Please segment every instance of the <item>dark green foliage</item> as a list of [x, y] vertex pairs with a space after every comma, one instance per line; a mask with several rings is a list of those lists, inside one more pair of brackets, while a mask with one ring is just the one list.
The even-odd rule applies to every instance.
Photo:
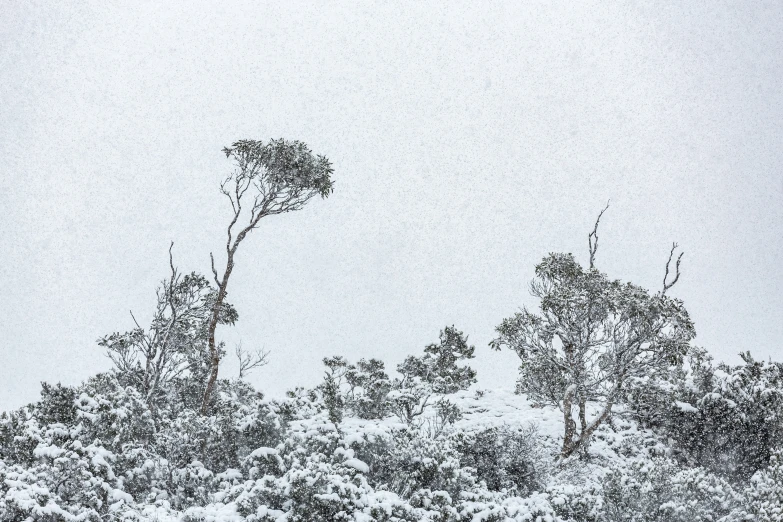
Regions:
[[222, 150], [228, 157], [232, 157], [238, 162], [240, 167], [250, 171], [257, 171], [261, 165], [265, 168], [264, 182], [271, 186], [266, 189], [274, 193], [285, 187], [289, 192], [297, 194], [313, 191], [325, 198], [333, 192], [334, 183], [331, 177], [333, 170], [328, 159], [320, 155], [314, 155], [304, 142], [279, 139], [266, 142], [251, 140], [241, 140]]
[[29, 406], [13, 411], [0, 413], [0, 461], [10, 464], [19, 464], [24, 466], [28, 466], [32, 464], [34, 460], [33, 451], [38, 444], [38, 440], [34, 437], [30, 435], [26, 428], [28, 419], [32, 417]]
[[449, 326], [440, 332], [440, 342], [431, 344], [425, 347], [423, 356], [419, 357], [409, 356], [397, 369], [403, 376], [403, 381], [418, 379], [429, 385], [433, 393], [442, 394], [447, 394], [466, 389], [472, 384], [476, 382], [476, 371], [467, 366], [457, 366], [458, 362], [474, 358], [475, 347], [467, 344], [467, 337], [453, 326]]
[[701, 466], [724, 476], [731, 481], [746, 481], [757, 471], [766, 467], [773, 452], [783, 444], [783, 364], [756, 361], [748, 353], [742, 354], [743, 364], [733, 367], [725, 365], [714, 366], [704, 351], [696, 351], [689, 361], [687, 370], [678, 370], [652, 378], [636, 380], [629, 383], [627, 394], [629, 403], [637, 417], [643, 425], [656, 429], [674, 442], [674, 447], [684, 462]]
[[[384, 362], [377, 359], [362, 359], [354, 366], [341, 356], [325, 358], [323, 362], [327, 369], [324, 380], [320, 387], [331, 418], [339, 419], [343, 408], [347, 408], [356, 416], [362, 419], [382, 419], [392, 412], [409, 424], [424, 413], [433, 395], [449, 394], [466, 389], [476, 381], [476, 372], [468, 366], [462, 366], [457, 363], [474, 357], [474, 347], [467, 344], [467, 337], [451, 325], [440, 332], [440, 343], [427, 345], [422, 356], [409, 356], [396, 368], [402, 377], [391, 380], [385, 370]], [[453, 423], [460, 415], [455, 406], [441, 397], [435, 402], [436, 416], [441, 425]]]
[[[324, 379], [321, 388], [325, 405], [329, 414], [330, 421], [336, 425], [342, 422], [344, 403], [339, 380], [338, 380], [344, 371], [344, 365], [335, 364], [331, 366], [330, 371], [325, 372]], [[330, 368], [330, 360], [325, 358], [324, 363]], [[341, 372], [337, 376], [335, 372]]]
[[476, 382], [476, 372], [468, 366], [459, 366], [457, 363], [474, 357], [474, 347], [467, 344], [467, 338], [453, 326], [441, 330], [439, 344], [431, 344], [425, 347], [424, 356], [409, 356], [396, 368], [402, 377], [393, 380], [390, 406], [392, 411], [402, 420], [409, 424], [422, 415], [433, 394], [444, 395], [466, 389]]
[[348, 392], [349, 405], [358, 417], [364, 419], [380, 419], [385, 417], [389, 412], [388, 395], [391, 389], [391, 381], [385, 371], [385, 366], [383, 361], [376, 359], [360, 359], [355, 366], [349, 366], [345, 374], [345, 379], [350, 388]]
[[472, 434], [459, 434], [457, 447], [460, 454], [461, 466], [475, 469], [477, 479], [485, 482], [488, 489], [492, 491], [512, 490], [521, 497], [535, 490], [543, 489], [544, 477], [540, 463], [546, 458], [540, 451], [537, 430], [533, 424], [526, 427], [512, 428], [508, 426], [487, 428]]
[[63, 386], [59, 383], [53, 386], [45, 382], [42, 382], [41, 399], [36, 405], [34, 411], [34, 415], [37, 421], [41, 424], [54, 424], [58, 423], [66, 425], [72, 425], [76, 417], [76, 410], [75, 405], [76, 393], [75, 389], [71, 387]]

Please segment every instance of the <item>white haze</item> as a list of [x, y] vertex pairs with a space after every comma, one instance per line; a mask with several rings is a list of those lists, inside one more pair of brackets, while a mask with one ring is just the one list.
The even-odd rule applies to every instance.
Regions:
[[[514, 354], [489, 351], [494, 326], [524, 304], [535, 305], [526, 289], [536, 263], [549, 251], [572, 251], [585, 262], [588, 230], [608, 198], [613, 202], [599, 229], [598, 266], [613, 276], [659, 290], [671, 241], [685, 249], [682, 280], [670, 293], [685, 300], [698, 329], [697, 342], [721, 359], [735, 361], [739, 350], [779, 359], [783, 325], [783, 87], [783, 6], [778, 2], [590, 2], [442, 3], [248, 3], [240, 4], [137, 2], [127, 3], [4, 2], [0, 19], [0, 306], [0, 410], [36, 399], [41, 380], [73, 384], [110, 365], [94, 342], [101, 335], [133, 327], [129, 309], [141, 319], [151, 316], [156, 282], [167, 274], [167, 247], [173, 239], [175, 260], [182, 270], [208, 272], [209, 251], [220, 252], [229, 208], [216, 189], [228, 166], [219, 149], [237, 139], [299, 138], [333, 161], [337, 183], [334, 195], [297, 213], [270, 218], [241, 247], [229, 294], [241, 314], [237, 328], [220, 330], [223, 340], [270, 349], [272, 363], [251, 377], [257, 387], [274, 396], [295, 385], [315, 385], [323, 356], [380, 357], [392, 365], [436, 339], [440, 328], [455, 323], [476, 345], [480, 385], [512, 387], [518, 362]], [[236, 374], [231, 360], [222, 375]]]

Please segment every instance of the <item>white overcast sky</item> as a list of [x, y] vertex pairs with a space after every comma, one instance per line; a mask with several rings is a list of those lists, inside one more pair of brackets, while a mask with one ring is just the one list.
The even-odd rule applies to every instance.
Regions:
[[[297, 213], [269, 218], [241, 247], [229, 290], [241, 318], [236, 328], [220, 330], [223, 340], [270, 349], [272, 362], [251, 378], [260, 389], [275, 396], [296, 385], [316, 385], [324, 356], [381, 357], [391, 366], [437, 339], [439, 329], [454, 323], [477, 347], [475, 364], [482, 387], [514, 386], [517, 356], [488, 350], [495, 326], [522, 306], [535, 304], [526, 289], [536, 263], [550, 251], [572, 252], [585, 262], [588, 230], [608, 198], [613, 202], [600, 227], [599, 269], [658, 291], [670, 243], [677, 240], [684, 250], [683, 277], [671, 294], [684, 299], [697, 327], [697, 342], [720, 359], [737, 362], [737, 352], [749, 350], [761, 357], [783, 359], [783, 5], [779, 2], [503, 2], [333, 3], [251, 2], [240, 4], [153, 2], [41, 2], [4, 0], [0, 16], [0, 410], [36, 399], [42, 380], [74, 384], [110, 365], [94, 341], [101, 335], [133, 327], [129, 309], [140, 319], [151, 317], [156, 283], [167, 274], [167, 247], [173, 239], [175, 260], [182, 270], [208, 272], [209, 251], [221, 249], [229, 211], [216, 186], [230, 167], [220, 149], [237, 139], [297, 138], [333, 160], [336, 183], [334, 195]], [[222, 375], [236, 375], [231, 360]]]

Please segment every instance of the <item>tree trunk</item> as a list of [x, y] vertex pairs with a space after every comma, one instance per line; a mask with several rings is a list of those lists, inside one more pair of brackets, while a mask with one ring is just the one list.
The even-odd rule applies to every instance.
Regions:
[[[569, 438], [569, 425], [566, 426], [566, 433], [561, 454], [558, 460], [561, 461], [570, 456], [578, 449], [586, 444], [591, 436], [602, 423], [609, 417], [614, 402], [610, 399], [606, 404], [601, 414], [582, 430], [577, 437], [575, 433], [576, 424], [572, 417], [570, 420], [571, 426], [570, 430], [571, 434]], [[570, 407], [570, 396], [567, 401]], [[564, 410], [566, 401], [564, 399]]]
[[573, 418], [572, 411], [572, 398], [576, 389], [576, 385], [570, 385], [566, 390], [563, 402], [563, 410], [565, 430], [563, 444], [561, 452], [561, 459], [566, 457], [572, 453], [574, 449], [574, 440], [576, 433], [576, 424]]
[[210, 399], [214, 389], [217, 380], [220, 360], [220, 355], [217, 349], [215, 339], [215, 332], [219, 320], [220, 310], [226, 295], [227, 284], [234, 265], [233, 258], [234, 251], [229, 249], [226, 269], [221, 281], [208, 328], [208, 342], [210, 358], [210, 373], [207, 382], [202, 402], [201, 411], [201, 415], [206, 415]]

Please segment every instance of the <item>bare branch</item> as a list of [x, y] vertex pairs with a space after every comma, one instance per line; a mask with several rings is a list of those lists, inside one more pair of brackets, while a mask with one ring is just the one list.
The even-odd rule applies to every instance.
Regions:
[[242, 379], [246, 374], [254, 369], [261, 367], [268, 364], [268, 357], [270, 352], [263, 349], [257, 350], [251, 354], [242, 348], [242, 341], [235, 346], [235, 353], [239, 362], [239, 379]]
[[680, 265], [682, 257], [684, 255], [684, 251], [680, 253], [676, 260], [675, 267], [675, 274], [673, 279], [671, 282], [667, 282], [669, 278], [670, 268], [670, 264], [673, 258], [674, 251], [678, 247], [678, 243], [673, 243], [668, 260], [667, 261], [665, 269], [665, 275], [663, 281], [663, 286], [662, 295], [665, 295], [668, 290], [676, 284], [679, 279], [680, 275]]
[[221, 282], [217, 272], [216, 269], [215, 264], [214, 257], [212, 252], [210, 252], [211, 266], [212, 271], [216, 285], [219, 287], [221, 286]]
[[133, 313], [132, 310], [129, 310], [130, 315], [131, 315], [133, 320], [137, 327], [137, 328], [142, 330], [144, 329], [140, 326]]
[[174, 244], [172, 240], [170, 245], [169, 252], [169, 256], [170, 266], [172, 274], [171, 278], [172, 284], [174, 280], [176, 275], [176, 270], [173, 263], [173, 256], [172, 252]]
[[598, 244], [598, 239], [597, 232], [599, 223], [601, 218], [604, 213], [609, 207], [609, 201], [608, 200], [605, 208], [600, 212], [596, 220], [593, 231], [588, 235], [589, 248], [590, 258], [590, 269], [594, 268], [594, 262]]

